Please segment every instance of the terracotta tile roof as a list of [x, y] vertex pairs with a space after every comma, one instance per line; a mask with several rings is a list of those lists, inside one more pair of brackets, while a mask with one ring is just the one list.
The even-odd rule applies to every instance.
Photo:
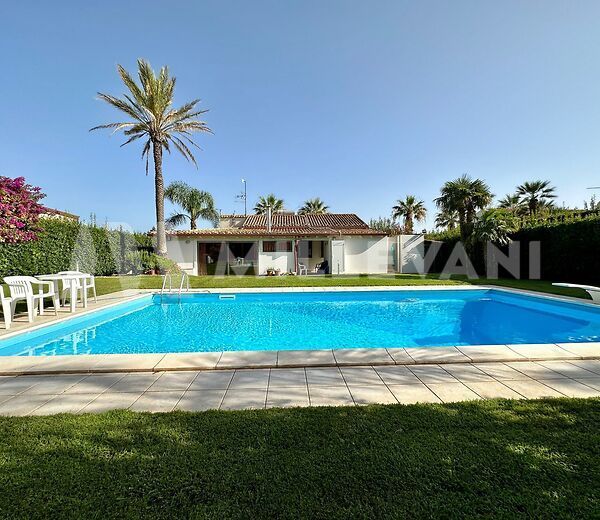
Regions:
[[372, 229], [355, 214], [346, 214], [300, 215], [285, 213], [273, 215], [271, 232], [266, 231], [266, 215], [249, 215], [244, 222], [241, 227], [187, 230], [179, 230], [167, 232], [171, 235], [182, 236], [230, 237], [243, 236], [268, 237], [272, 236], [285, 237], [315, 237], [320, 236], [325, 237], [345, 235], [386, 236], [385, 232]]
[[[314, 214], [302, 215], [281, 213], [277, 213], [272, 215], [272, 229], [283, 228], [294, 228], [311, 229], [318, 228], [336, 230], [359, 229], [369, 229], [368, 225], [355, 214]], [[259, 228], [266, 229], [266, 215], [250, 215], [246, 219], [241, 228], [250, 228], [254, 229]]]
[[243, 237], [247, 236], [268, 238], [273, 236], [293, 238], [296, 237], [329, 237], [355, 235], [356, 236], [385, 236], [386, 232], [370, 229], [351, 229], [335, 231], [330, 229], [318, 229], [294, 228], [278, 229], [268, 232], [263, 229], [220, 228], [213, 229], [179, 230], [167, 231], [167, 235], [176, 236], [211, 237]]

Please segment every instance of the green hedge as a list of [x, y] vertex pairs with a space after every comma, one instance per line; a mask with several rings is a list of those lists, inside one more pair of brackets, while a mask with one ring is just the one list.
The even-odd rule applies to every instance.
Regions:
[[[562, 281], [593, 283], [600, 281], [600, 217], [596, 216], [575, 221], [571, 221], [548, 223], [540, 226], [523, 228], [513, 235], [513, 239], [521, 241], [521, 251], [528, 252], [528, 242], [537, 241], [541, 242], [541, 274], [543, 279]], [[522, 257], [522, 270], [528, 259], [525, 253]]]
[[[541, 278], [546, 280], [591, 283], [600, 282], [600, 217], [592, 214], [588, 217], [577, 220], [548, 221], [538, 225], [529, 225], [520, 229], [510, 237], [515, 241], [519, 241], [521, 245], [521, 277], [528, 277], [529, 254], [529, 242], [540, 242], [541, 248]], [[436, 267], [443, 266], [454, 246], [460, 239], [457, 231], [442, 233], [434, 233], [427, 235], [427, 239], [443, 241], [444, 245], [435, 264]], [[475, 256], [472, 260], [479, 274], [484, 275], [482, 248], [476, 248]], [[435, 270], [440, 271], [441, 267]]]
[[127, 272], [127, 255], [133, 251], [151, 249], [151, 240], [144, 235], [86, 225], [75, 222], [49, 219], [42, 219], [40, 223], [42, 230], [35, 241], [18, 244], [0, 244], [0, 276], [45, 274], [76, 268], [97, 275], [108, 275]]

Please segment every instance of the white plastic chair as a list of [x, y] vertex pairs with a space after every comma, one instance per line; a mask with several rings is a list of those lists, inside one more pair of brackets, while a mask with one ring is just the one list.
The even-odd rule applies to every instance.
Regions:
[[[2, 304], [5, 320], [5, 328], [9, 329], [14, 317], [16, 307], [16, 303], [20, 300], [25, 300], [27, 305], [28, 321], [33, 323], [35, 312], [35, 304], [37, 303], [40, 316], [44, 314], [44, 298], [48, 297], [52, 298], [55, 314], [58, 315], [58, 308], [60, 304], [59, 295], [55, 293], [53, 283], [51, 282], [39, 280], [37, 278], [28, 276], [11, 276], [3, 278], [9, 289], [10, 296], [6, 297], [2, 291]], [[33, 284], [41, 286], [48, 286], [46, 291], [41, 287], [36, 295], [34, 292]]]
[[[72, 280], [67, 279], [61, 280], [62, 284], [62, 289], [61, 293], [62, 297], [63, 305], [66, 305], [66, 297], [71, 291], [71, 284], [74, 283], [75, 285], [76, 293], [81, 290], [81, 283], [79, 279]], [[97, 302], [97, 297], [94, 277], [90, 275], [88, 279], [83, 280], [84, 286], [85, 291], [93, 290], [94, 302]], [[68, 275], [87, 274], [80, 271], [62, 271], [56, 274], [63, 275]]]
[[307, 275], [307, 266], [303, 264], [299, 263], [298, 266], [298, 270], [299, 270], [298, 274], [301, 275]]

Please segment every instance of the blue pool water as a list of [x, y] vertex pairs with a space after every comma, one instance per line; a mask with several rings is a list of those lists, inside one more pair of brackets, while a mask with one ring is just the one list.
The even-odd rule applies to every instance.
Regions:
[[498, 290], [404, 290], [396, 291], [237, 294], [234, 299], [220, 299], [218, 294], [194, 294], [162, 297], [153, 295], [0, 341], [0, 355], [45, 355], [253, 350], [334, 349], [365, 347], [403, 347], [600, 341], [600, 308], [555, 300], [521, 295]]

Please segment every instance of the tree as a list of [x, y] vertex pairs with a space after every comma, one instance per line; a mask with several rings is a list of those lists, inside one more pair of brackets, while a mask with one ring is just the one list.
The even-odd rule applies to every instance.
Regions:
[[502, 246], [508, 245], [512, 240], [509, 235], [516, 230], [516, 216], [510, 212], [507, 212], [502, 209], [489, 209], [480, 214], [474, 224], [473, 233], [470, 238], [471, 242], [470, 247], [474, 249], [478, 243], [482, 246], [483, 252], [484, 265], [488, 266], [488, 243], [496, 244]]
[[516, 194], [506, 194], [505, 197], [499, 200], [498, 205], [499, 208], [504, 209], [516, 215], [522, 215], [526, 209], [521, 199], [520, 195]]
[[457, 211], [449, 211], [442, 209], [436, 216], [435, 221], [435, 225], [437, 228], [441, 228], [449, 230], [454, 230], [459, 224], [459, 219]]
[[413, 230], [414, 222], [420, 222], [424, 221], [427, 213], [427, 211], [422, 200], [418, 200], [414, 195], [407, 195], [404, 200], [398, 200], [396, 205], [392, 209], [392, 218], [395, 219], [403, 218], [404, 222], [404, 232], [407, 234], [412, 234]]
[[38, 202], [45, 196], [39, 187], [35, 187], [26, 183], [23, 177], [12, 178], [0, 176], [0, 243], [20, 243], [35, 240], [40, 229], [36, 226], [40, 216], [46, 209]]
[[482, 179], [472, 179], [469, 175], [464, 175], [456, 179], [445, 183], [441, 190], [440, 197], [435, 199], [436, 205], [443, 211], [450, 213], [456, 212], [458, 216], [461, 238], [462, 242], [467, 246], [473, 230], [473, 226], [476, 218], [477, 212], [485, 208], [492, 202], [493, 196], [487, 184]]
[[210, 193], [196, 189], [183, 182], [172, 182], [165, 190], [165, 197], [173, 203], [179, 205], [184, 211], [180, 213], [174, 213], [167, 219], [167, 223], [173, 226], [177, 226], [189, 219], [190, 225], [190, 229], [196, 229], [196, 223], [198, 219], [204, 219], [210, 221], [215, 225], [218, 223], [219, 215], [215, 207], [213, 198]]
[[267, 214], [267, 209], [270, 205], [272, 213], [280, 212], [284, 210], [284, 201], [278, 198], [273, 194], [268, 194], [270, 195], [260, 197], [254, 208], [255, 214]]
[[525, 182], [517, 187], [517, 194], [521, 196], [523, 204], [527, 206], [529, 215], [531, 216], [537, 213], [539, 209], [552, 207], [552, 199], [556, 198], [555, 187], [551, 186], [549, 181], [536, 180]]
[[307, 214], [324, 214], [329, 212], [329, 208], [320, 198], [316, 197], [317, 198], [310, 199], [304, 202], [303, 206], [299, 209], [298, 213], [302, 215]]
[[391, 218], [379, 217], [379, 218], [370, 220], [369, 225], [370, 228], [375, 230], [384, 232], [390, 235], [397, 235], [402, 234], [403, 230], [401, 226], [395, 221]]
[[94, 127], [91, 131], [99, 129], [113, 129], [113, 133], [121, 130], [128, 139], [120, 146], [131, 143], [141, 138], [145, 140], [142, 152], [142, 158], [146, 157], [146, 174], [148, 174], [149, 156], [152, 152], [154, 166], [156, 223], [157, 241], [157, 253], [163, 256], [167, 254], [164, 214], [164, 183], [162, 167], [163, 149], [170, 153], [172, 147], [197, 166], [195, 158], [188, 145], [197, 146], [190, 136], [195, 132], [213, 133], [205, 123], [197, 118], [208, 110], [197, 110], [198, 98], [177, 108], [172, 108], [175, 83], [175, 78], [169, 76], [168, 68], [163, 66], [157, 76], [147, 61], [138, 59], [138, 68], [139, 86], [122, 66], [118, 64], [118, 72], [129, 93], [120, 98], [108, 94], [98, 93], [99, 98], [128, 116], [128, 121], [105, 124]]
[[510, 214], [497, 209], [490, 209], [483, 212], [477, 219], [474, 224], [472, 239], [474, 242], [485, 243], [489, 242], [501, 245], [506, 245], [511, 242], [510, 234], [516, 230], [514, 216]]

